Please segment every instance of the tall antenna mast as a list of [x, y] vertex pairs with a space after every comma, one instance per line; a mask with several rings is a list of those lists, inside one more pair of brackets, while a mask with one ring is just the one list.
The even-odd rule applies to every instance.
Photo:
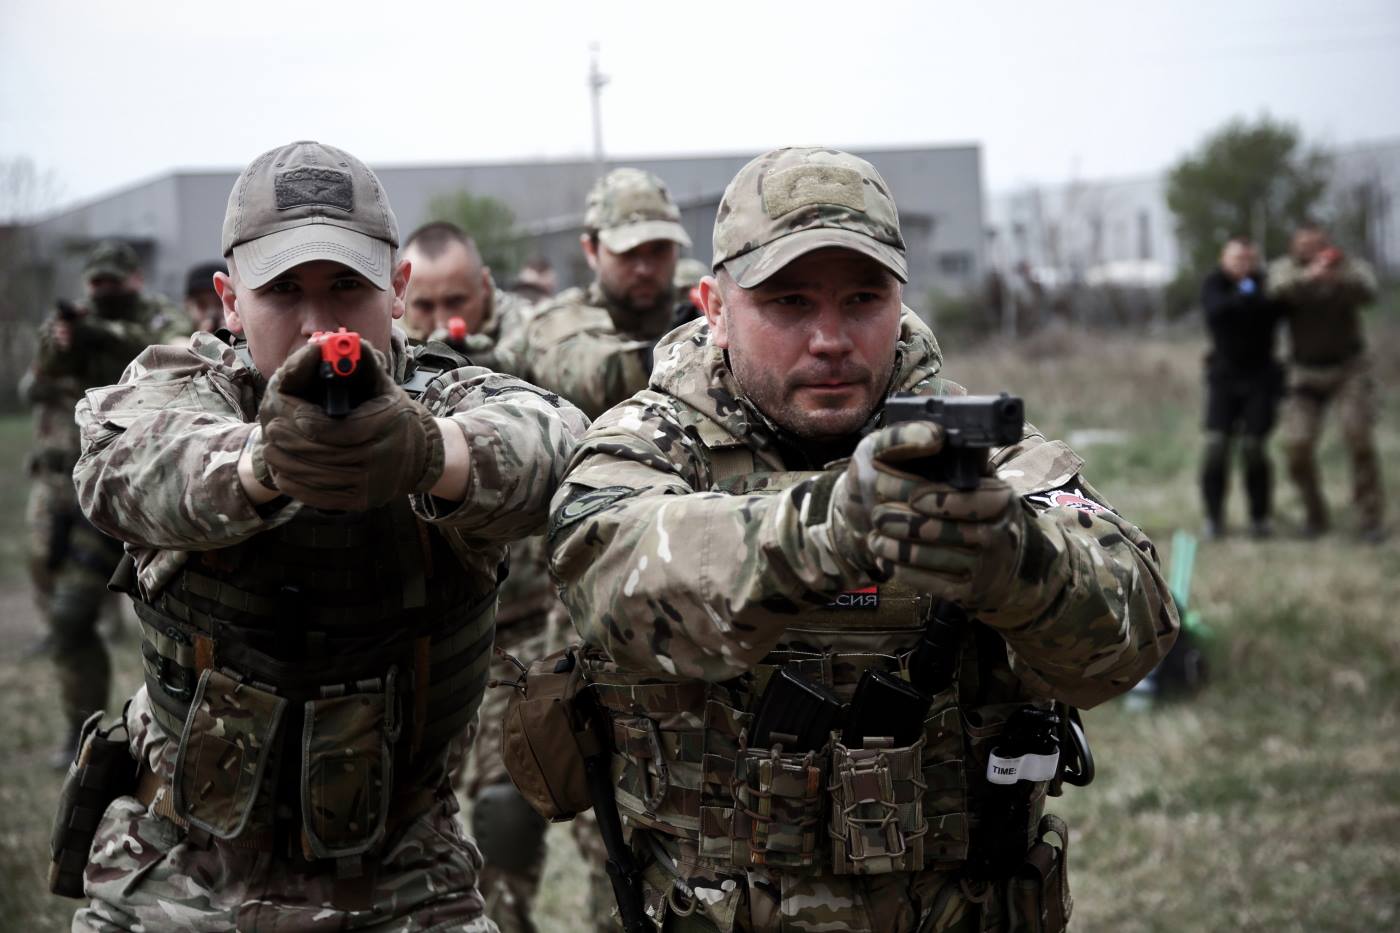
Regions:
[[593, 158], [596, 178], [604, 174], [604, 152], [602, 134], [601, 107], [601, 91], [610, 79], [599, 71], [599, 44], [593, 41], [590, 45], [591, 60], [588, 81], [591, 96], [593, 132]]

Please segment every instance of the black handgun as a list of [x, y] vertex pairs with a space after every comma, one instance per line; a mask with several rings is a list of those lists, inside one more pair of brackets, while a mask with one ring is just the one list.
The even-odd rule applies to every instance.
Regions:
[[1013, 444], [1021, 440], [1024, 424], [1024, 405], [1021, 398], [1003, 393], [997, 396], [957, 396], [933, 397], [902, 393], [890, 397], [885, 404], [884, 422], [886, 426], [909, 421], [929, 420], [939, 424], [945, 432], [944, 448], [936, 457], [911, 460], [900, 465], [912, 473], [948, 483], [957, 489], [968, 490], [976, 487], [985, 470], [990, 449]]
[[84, 311], [71, 301], [64, 299], [57, 299], [55, 303], [55, 317], [60, 321], [68, 323], [76, 322], [84, 316]]
[[802, 753], [819, 750], [825, 746], [831, 733], [836, 727], [844, 706], [831, 690], [782, 667], [771, 676], [755, 710], [750, 747], [768, 748], [779, 743], [787, 753]]
[[848, 748], [863, 748], [867, 739], [882, 737], [891, 739], [895, 748], [913, 745], [921, 735], [932, 700], [931, 696], [899, 677], [874, 668], [867, 668], [857, 686], [842, 737], [842, 743]]

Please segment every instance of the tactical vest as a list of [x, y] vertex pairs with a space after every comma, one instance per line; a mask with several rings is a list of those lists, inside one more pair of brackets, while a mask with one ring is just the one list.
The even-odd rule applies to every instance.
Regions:
[[[607, 658], [593, 658], [589, 675], [613, 725], [613, 771], [618, 807], [634, 824], [693, 842], [703, 862], [715, 868], [765, 866], [774, 869], [840, 874], [867, 874], [955, 867], [967, 860], [991, 748], [1011, 713], [1027, 701], [983, 703], [989, 665], [1005, 664], [1005, 649], [998, 635], [972, 624], [952, 649], [959, 655], [951, 683], [935, 695], [920, 739], [908, 748], [848, 749], [835, 739], [821, 751], [798, 755], [747, 746], [754, 705], [773, 673], [784, 666], [833, 690], [846, 703], [868, 667], [907, 677], [910, 658], [935, 607], [929, 594], [887, 584], [837, 596], [827, 607], [773, 619], [786, 627], [783, 641], [749, 673], [721, 683], [619, 671]], [[817, 473], [765, 472], [750, 450], [727, 438], [709, 449], [714, 490], [737, 495], [777, 494]], [[1029, 849], [1049, 781], [1034, 788], [1025, 841]]]
[[163, 589], [147, 598], [129, 587], [141, 626], [144, 675], [155, 719], [179, 744], [172, 783], [174, 815], [220, 839], [240, 840], [267, 835], [286, 813], [300, 813], [303, 845], [308, 858], [344, 858], [369, 852], [382, 840], [390, 810], [423, 796], [425, 776], [474, 717], [488, 678], [498, 586], [484, 588], [463, 571], [446, 537], [414, 515], [406, 498], [365, 513], [327, 513], [304, 506], [292, 520], [230, 547], [194, 553]]

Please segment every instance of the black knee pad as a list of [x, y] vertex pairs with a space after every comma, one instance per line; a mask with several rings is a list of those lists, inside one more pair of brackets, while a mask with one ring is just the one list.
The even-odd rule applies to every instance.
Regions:
[[544, 855], [544, 840], [548, 822], [531, 808], [511, 783], [490, 784], [479, 791], [473, 800], [471, 818], [473, 835], [487, 863], [503, 871], [515, 873], [523, 872], [538, 864]]

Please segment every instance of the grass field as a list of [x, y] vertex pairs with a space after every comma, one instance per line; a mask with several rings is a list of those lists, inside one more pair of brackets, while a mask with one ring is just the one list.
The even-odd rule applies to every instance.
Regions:
[[[1400, 557], [1400, 534], [1379, 547], [1357, 544], [1350, 535], [1346, 464], [1334, 434], [1328, 434], [1322, 458], [1339, 530], [1316, 544], [1296, 540], [1298, 505], [1282, 476], [1278, 485], [1279, 537], [1264, 543], [1236, 537], [1200, 547], [1193, 600], [1217, 635], [1212, 650], [1214, 681], [1197, 699], [1141, 711], [1117, 701], [1085, 714], [1098, 764], [1098, 780], [1088, 789], [1069, 788], [1055, 807], [1072, 827], [1071, 875], [1076, 903], [1073, 929], [1083, 931], [1384, 930], [1400, 928]], [[1195, 474], [1199, 453], [1200, 343], [1195, 340], [1060, 335], [1003, 348], [948, 348], [948, 374], [976, 391], [1011, 390], [1026, 396], [1030, 418], [1054, 437], [1082, 437], [1088, 477], [1113, 504], [1148, 530], [1165, 553], [1173, 531], [1200, 524]], [[58, 721], [55, 692], [46, 662], [19, 663], [21, 649], [37, 632], [19, 564], [24, 483], [18, 472], [28, 429], [23, 419], [0, 420], [0, 473], [13, 479], [0, 490], [0, 693], [6, 700], [0, 737], [0, 930], [62, 930], [74, 904], [44, 894], [47, 832], [58, 778], [43, 767]], [[1400, 422], [1392, 405], [1400, 386], [1400, 316], [1392, 309], [1371, 322], [1384, 408], [1379, 434], [1392, 491], [1400, 484]], [[576, 929], [586, 909], [580, 864], [564, 826], [550, 836], [554, 848], [538, 920], [545, 931]], [[116, 645], [122, 690], [136, 686], [136, 646], [129, 640]], [[1231, 504], [1236, 528], [1244, 523], [1238, 490]]]

